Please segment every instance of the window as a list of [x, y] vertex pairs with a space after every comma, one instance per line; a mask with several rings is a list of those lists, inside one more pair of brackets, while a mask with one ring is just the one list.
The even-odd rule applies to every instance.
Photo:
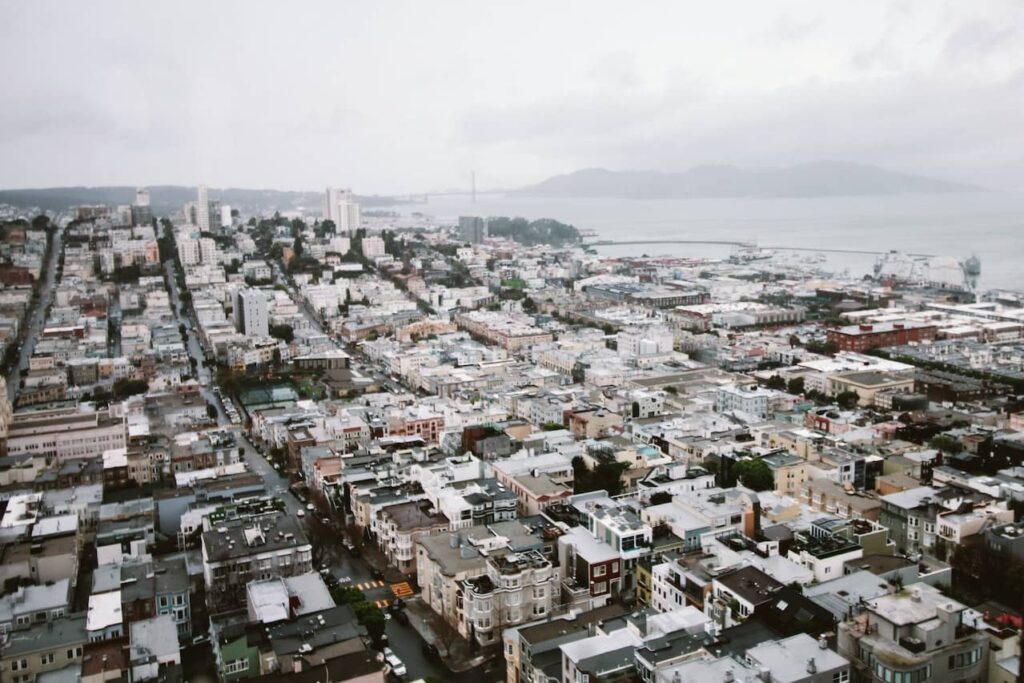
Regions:
[[594, 594], [599, 595], [605, 593], [607, 590], [607, 582], [599, 582], [594, 584], [594, 591], [593, 589]]
[[847, 669], [834, 673], [832, 677], [832, 683], [849, 683], [850, 679], [850, 673], [848, 669]]
[[52, 664], [54, 661], [54, 656], [53, 652], [42, 655], [40, 658], [40, 664], [43, 665]]
[[606, 565], [601, 564], [595, 566], [594, 571], [594, 577], [600, 577], [605, 576], [607, 569]]

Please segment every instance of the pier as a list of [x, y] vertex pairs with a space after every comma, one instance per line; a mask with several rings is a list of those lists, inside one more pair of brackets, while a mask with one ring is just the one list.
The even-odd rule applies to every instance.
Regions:
[[[600, 240], [589, 242], [584, 242], [584, 246], [595, 247], [603, 246], [675, 244], [731, 246], [745, 248], [758, 248], [763, 250], [780, 251], [803, 251], [807, 252], [868, 255], [878, 256], [888, 252], [865, 250], [829, 248], [784, 246], [760, 246], [754, 243], [736, 240], [691, 240], [669, 239], [654, 239], [650, 240]], [[908, 256], [919, 257], [933, 257], [933, 254], [909, 253]]]

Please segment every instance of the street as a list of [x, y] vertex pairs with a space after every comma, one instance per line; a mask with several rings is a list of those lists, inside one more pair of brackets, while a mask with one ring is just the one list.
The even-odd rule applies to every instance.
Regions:
[[[180, 324], [185, 326], [186, 345], [189, 355], [195, 360], [202, 396], [216, 407], [218, 424], [234, 432], [249, 469], [264, 480], [267, 493], [284, 501], [287, 511], [293, 515], [300, 511], [307, 527], [321, 511], [306, 511], [305, 505], [289, 490], [289, 478], [276, 470], [257, 449], [240, 427], [229, 419], [218, 395], [211, 388], [212, 373], [205, 363], [203, 350], [196, 336], [194, 324], [182, 303], [175, 278], [173, 260], [164, 263], [165, 273], [171, 295], [171, 303]], [[424, 650], [424, 640], [410, 623], [390, 617], [385, 629], [389, 645], [408, 668], [408, 681], [432, 675], [441, 680], [459, 683], [490, 683], [504, 680], [504, 660], [493, 660], [481, 666], [462, 673], [451, 673], [441, 662], [427, 656]], [[357, 553], [347, 551], [340, 545], [325, 549], [325, 558], [331, 574], [345, 584], [363, 591], [369, 601], [385, 607], [396, 599], [391, 583], [375, 578], [371, 566]], [[398, 384], [384, 374], [356, 361], [364, 373], [395, 392], [403, 390]], [[288, 289], [303, 313], [318, 330], [321, 326], [304, 301]], [[275, 278], [283, 282], [284, 276], [275, 265]]]
[[17, 363], [13, 365], [7, 378], [7, 388], [9, 400], [14, 403], [20, 384], [22, 372], [27, 369], [37, 340], [44, 324], [46, 316], [52, 302], [53, 293], [60, 256], [63, 251], [63, 242], [64, 228], [59, 226], [53, 235], [49, 257], [42, 267], [43, 281], [36, 304], [30, 311]]

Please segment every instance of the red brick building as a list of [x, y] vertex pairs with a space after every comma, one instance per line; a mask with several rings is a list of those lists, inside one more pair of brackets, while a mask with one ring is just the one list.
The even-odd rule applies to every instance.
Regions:
[[863, 352], [875, 348], [895, 346], [936, 339], [937, 327], [931, 324], [906, 321], [900, 322], [852, 325], [827, 330], [827, 340], [835, 344], [840, 351]]

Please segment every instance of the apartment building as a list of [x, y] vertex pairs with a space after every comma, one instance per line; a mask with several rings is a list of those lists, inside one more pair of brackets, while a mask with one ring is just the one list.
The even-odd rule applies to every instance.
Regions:
[[550, 560], [536, 550], [522, 552], [495, 553], [487, 557], [485, 574], [463, 581], [463, 609], [464, 631], [482, 645], [488, 645], [501, 638], [503, 629], [547, 616], [551, 612], [556, 595], [553, 566]]
[[212, 613], [240, 607], [245, 604], [245, 586], [249, 581], [292, 576], [312, 570], [312, 547], [307, 539], [298, 519], [289, 515], [270, 514], [220, 522], [204, 530], [202, 534], [203, 573], [207, 588], [207, 598]]
[[378, 511], [377, 540], [389, 563], [407, 575], [416, 573], [415, 541], [420, 537], [449, 530], [449, 520], [445, 515], [431, 511], [432, 506], [429, 501], [415, 500], [387, 506]]
[[83, 650], [88, 641], [85, 615], [73, 615], [36, 625], [30, 629], [12, 634], [0, 657], [0, 683], [34, 683], [41, 674], [56, 671], [70, 666], [77, 667], [82, 662]]
[[898, 592], [877, 597], [863, 602], [863, 612], [854, 614], [839, 625], [838, 638], [838, 652], [853, 661], [863, 672], [865, 680], [875, 683], [911, 682], [948, 683], [985, 680], [987, 666], [988, 636], [964, 623], [963, 617], [967, 607], [926, 584], [916, 583]]

